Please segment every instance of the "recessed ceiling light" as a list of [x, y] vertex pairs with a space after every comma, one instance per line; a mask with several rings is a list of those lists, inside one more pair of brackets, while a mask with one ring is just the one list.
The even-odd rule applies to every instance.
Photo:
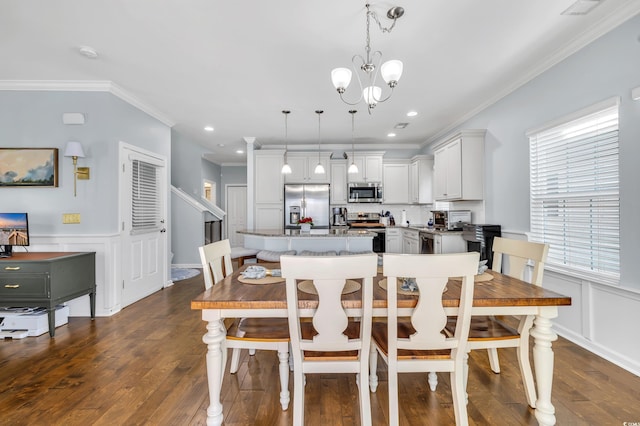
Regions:
[[91, 47], [87, 46], [80, 46], [79, 48], [79, 52], [84, 56], [90, 59], [95, 59], [99, 56], [98, 55], [97, 51]]
[[238, 154], [242, 154], [245, 152], [242, 150], [237, 150], [236, 153]]
[[394, 133], [388, 133], [387, 136], [390, 137], [394, 137], [397, 135]]
[[219, 143], [218, 145], [219, 147], [223, 147], [226, 146], [222, 143]]
[[211, 126], [205, 126], [204, 129], [205, 131], [212, 132], [214, 131], [214, 128]]
[[418, 115], [418, 112], [416, 111], [409, 111], [406, 115], [409, 117], [413, 117]]

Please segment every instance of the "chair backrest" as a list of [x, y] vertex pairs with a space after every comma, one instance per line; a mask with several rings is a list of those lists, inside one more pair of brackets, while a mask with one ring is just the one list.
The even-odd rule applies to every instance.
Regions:
[[208, 244], [204, 246], [199, 247], [199, 251], [202, 265], [205, 284], [205, 289], [209, 289], [216, 283], [232, 273], [233, 269], [231, 261], [231, 247], [228, 239]]
[[[480, 253], [474, 252], [466, 253], [422, 255], [383, 254], [383, 272], [387, 279], [387, 290], [389, 357], [396, 357], [396, 349], [430, 350], [449, 349], [463, 353], [469, 330], [473, 298], [474, 276], [477, 272]], [[418, 289], [418, 302], [411, 315], [411, 324], [416, 331], [408, 339], [397, 338], [397, 318], [399, 314], [397, 307], [397, 278], [415, 278]], [[447, 337], [443, 330], [447, 323], [447, 314], [443, 306], [443, 294], [449, 278], [462, 276], [460, 300], [454, 337]], [[454, 358], [457, 353], [451, 353]]]
[[[544, 267], [548, 253], [549, 248], [548, 244], [539, 243], [496, 237], [493, 241], [493, 248], [494, 258], [492, 268], [494, 270], [518, 279], [525, 280], [528, 265], [530, 261], [533, 261], [533, 270], [530, 283], [540, 286], [542, 282]], [[508, 267], [503, 267], [503, 258], [506, 257], [508, 262]]]
[[[370, 345], [373, 296], [373, 279], [377, 274], [377, 254], [367, 254], [341, 257], [337, 256], [320, 257], [316, 256], [281, 256], [281, 274], [286, 280], [287, 303], [292, 353], [296, 362], [301, 362], [301, 351], [348, 351], [359, 350], [361, 357], [367, 358]], [[317, 333], [312, 339], [302, 340], [299, 317], [297, 280], [312, 280], [318, 295], [319, 305], [313, 316], [312, 324]], [[360, 328], [360, 338], [351, 340], [344, 334], [350, 317], [358, 316], [358, 312], [345, 311], [342, 304], [342, 292], [348, 279], [362, 279], [362, 306]]]

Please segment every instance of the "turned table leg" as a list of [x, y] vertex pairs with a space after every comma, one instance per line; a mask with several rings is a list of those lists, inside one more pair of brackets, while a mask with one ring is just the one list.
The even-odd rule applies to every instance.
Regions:
[[222, 424], [223, 418], [223, 414], [222, 405], [220, 401], [220, 396], [223, 372], [224, 372], [222, 363], [223, 359], [223, 355], [222, 351], [225, 347], [221, 344], [225, 338], [224, 327], [218, 312], [203, 310], [203, 320], [207, 321], [207, 332], [203, 337], [203, 341], [207, 346], [206, 363], [210, 405], [207, 410], [207, 425], [212, 426], [218, 426]]
[[552, 348], [552, 342], [556, 340], [558, 336], [551, 330], [552, 323], [551, 319], [557, 317], [557, 307], [542, 307], [536, 316], [533, 327], [530, 333], [534, 338], [533, 359], [535, 367], [535, 372], [538, 398], [536, 402], [535, 416], [540, 425], [555, 425], [556, 421], [555, 414], [555, 409], [551, 402], [551, 394], [553, 377], [554, 361], [554, 354]]

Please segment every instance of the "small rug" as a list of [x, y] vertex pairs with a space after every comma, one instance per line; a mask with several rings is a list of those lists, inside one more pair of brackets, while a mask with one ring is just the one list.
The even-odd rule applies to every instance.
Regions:
[[171, 267], [171, 280], [174, 282], [194, 277], [200, 274], [202, 272], [197, 269], [183, 268]]

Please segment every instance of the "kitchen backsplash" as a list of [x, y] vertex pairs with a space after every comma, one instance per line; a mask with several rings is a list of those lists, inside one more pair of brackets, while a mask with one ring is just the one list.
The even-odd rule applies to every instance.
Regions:
[[[400, 221], [402, 216], [402, 211], [405, 210], [407, 219], [411, 224], [426, 224], [431, 216], [432, 218], [431, 210], [472, 210], [472, 223], [485, 223], [484, 206], [483, 201], [459, 201], [457, 202], [437, 202], [432, 205], [392, 205], [360, 203], [348, 204], [346, 206], [348, 212], [359, 212], [368, 213], [375, 212], [380, 213], [389, 211], [394, 218], [397, 226], [401, 225]], [[344, 207], [344, 204], [335, 206]]]

